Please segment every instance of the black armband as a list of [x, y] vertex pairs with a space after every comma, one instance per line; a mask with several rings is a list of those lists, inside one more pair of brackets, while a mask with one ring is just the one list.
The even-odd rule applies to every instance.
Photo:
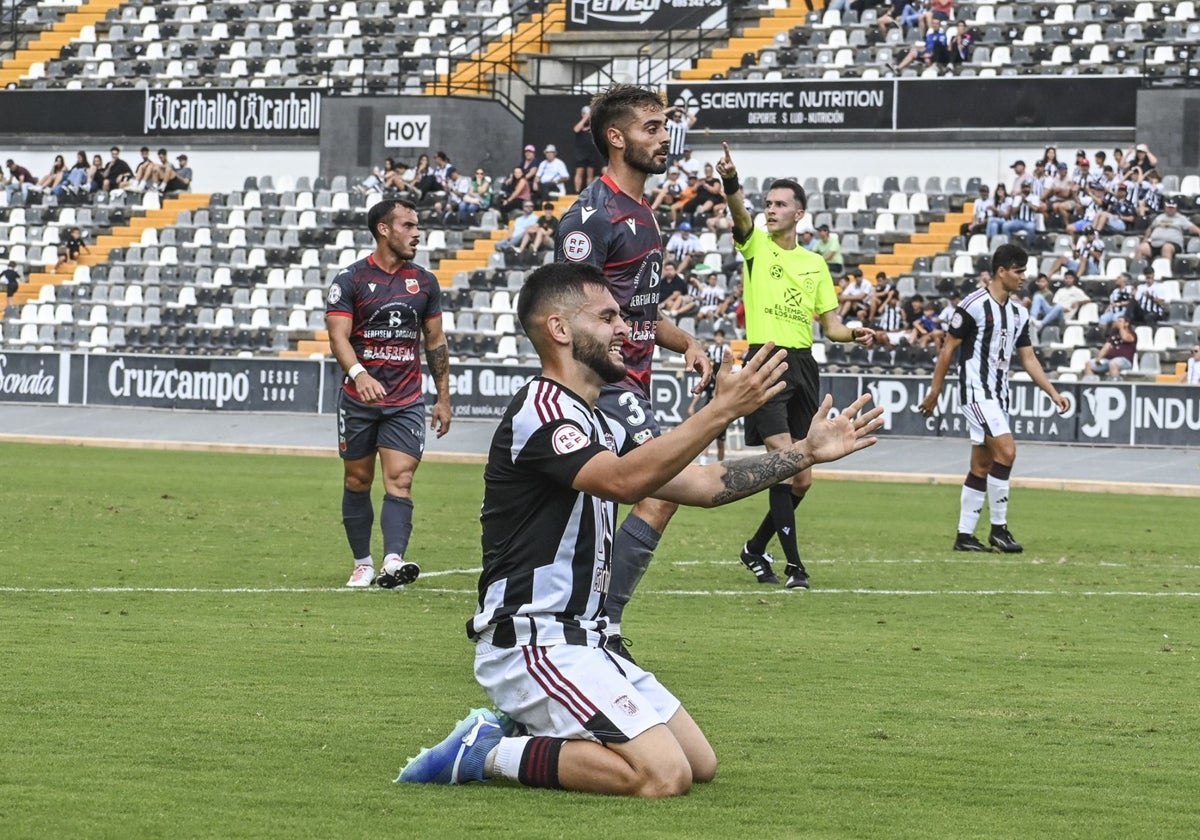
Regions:
[[730, 178], [723, 178], [723, 187], [726, 195], [732, 195], [740, 190], [740, 183], [737, 175], [735, 174]]

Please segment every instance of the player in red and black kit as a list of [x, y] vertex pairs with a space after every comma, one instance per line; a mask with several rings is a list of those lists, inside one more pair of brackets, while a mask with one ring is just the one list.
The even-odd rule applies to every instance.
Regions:
[[[411, 582], [420, 574], [418, 565], [404, 558], [412, 528], [412, 481], [424, 449], [425, 409], [418, 341], [423, 333], [426, 361], [438, 392], [430, 426], [440, 439], [448, 430], [451, 419], [449, 395], [449, 353], [442, 326], [439, 282], [431, 272], [411, 262], [420, 241], [416, 206], [407, 200], [383, 200], [371, 207], [367, 224], [378, 246], [373, 254], [340, 271], [329, 288], [326, 320], [332, 352], [347, 374], [338, 402], [339, 452], [344, 464], [343, 522], [356, 565], [347, 587], [368, 587], [374, 582], [389, 589]], [[385, 558], [381, 573], [377, 579], [370, 547], [374, 516], [370, 492], [374, 480], [376, 452], [383, 466], [385, 494], [381, 514]]]
[[[658, 310], [663, 257], [661, 236], [653, 210], [644, 199], [646, 176], [665, 173], [670, 140], [662, 102], [657, 93], [631, 85], [618, 85], [598, 95], [591, 104], [591, 129], [596, 146], [608, 161], [608, 173], [584, 189], [560, 222], [556, 244], [556, 261], [590, 263], [602, 269], [630, 330], [622, 349], [628, 376], [623, 381], [603, 388], [596, 407], [623, 426], [634, 443], [641, 444], [661, 434], [650, 400], [651, 364], [655, 344], [684, 355], [686, 368], [701, 373], [701, 389], [712, 375], [711, 364], [702, 345], [669, 320], [659, 321]], [[646, 499], [636, 504], [616, 534], [612, 552], [612, 574], [606, 601], [612, 650], [629, 658], [619, 633], [623, 610], [649, 564], [662, 533], [678, 506], [658, 499]]]

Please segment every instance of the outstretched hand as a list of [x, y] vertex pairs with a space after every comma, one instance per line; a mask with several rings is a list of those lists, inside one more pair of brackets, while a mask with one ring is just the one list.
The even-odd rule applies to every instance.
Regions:
[[729, 413], [730, 420], [750, 414], [784, 389], [785, 384], [779, 380], [787, 368], [785, 350], [775, 350], [774, 342], [768, 342], [750, 359], [745, 362], [739, 371], [723, 364], [718, 370], [715, 403]]
[[828, 417], [833, 405], [832, 395], [826, 394], [813, 420], [806, 438], [808, 453], [815, 463], [825, 463], [835, 461], [875, 444], [878, 439], [871, 434], [883, 426], [883, 408], [877, 407], [860, 416], [861, 412], [873, 398], [868, 394], [862, 395], [836, 416]]

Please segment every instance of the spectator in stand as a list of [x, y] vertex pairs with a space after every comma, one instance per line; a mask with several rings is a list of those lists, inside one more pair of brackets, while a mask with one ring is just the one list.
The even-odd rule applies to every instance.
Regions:
[[922, 32], [926, 33], [933, 30], [944, 29], [953, 15], [953, 0], [929, 0], [926, 10], [921, 14], [920, 21]]
[[1184, 382], [1187, 384], [1200, 385], [1200, 345], [1194, 345], [1191, 349], [1191, 353], [1187, 361]]
[[975, 36], [968, 28], [966, 21], [960, 19], [956, 24], [954, 33], [950, 38], [948, 49], [950, 63], [957, 67], [970, 62]]
[[1137, 195], [1133, 194], [1133, 186], [1130, 187], [1130, 200], [1136, 200], [1138, 207], [1139, 228], [1148, 228], [1154, 217], [1164, 212], [1166, 199], [1162, 192], [1161, 175], [1155, 170], [1150, 170], [1142, 175], [1136, 168], [1130, 172], [1139, 172], [1136, 179]]
[[681, 211], [691, 217], [690, 221], [694, 224], [698, 224], [702, 215], [706, 214], [714, 216], [724, 215], [726, 207], [722, 182], [716, 174], [712, 164], [706, 163], [703, 170], [703, 176], [695, 181], [694, 196], [682, 204]]
[[542, 206], [542, 212], [536, 219], [534, 223], [526, 227], [521, 240], [514, 252], [519, 254], [524, 252], [537, 253], [553, 249], [555, 244], [555, 237], [558, 227], [558, 220], [554, 215], [554, 204], [546, 201]]
[[923, 307], [921, 316], [913, 322], [912, 330], [908, 339], [910, 343], [919, 347], [924, 347], [931, 344], [940, 349], [945, 337], [945, 333], [938, 318], [936, 306], [932, 303], [926, 303]]
[[1031, 323], [1038, 329], [1045, 325], [1063, 325], [1063, 312], [1061, 307], [1054, 306], [1052, 302], [1053, 292], [1050, 286], [1049, 276], [1041, 272], [1037, 277], [1032, 288], [1028, 290], [1023, 302], [1030, 313]]
[[1133, 291], [1129, 284], [1131, 280], [1129, 273], [1121, 272], [1115, 280], [1115, 286], [1110, 293], [1108, 302], [1104, 311], [1099, 314], [1098, 323], [1102, 326], [1108, 326], [1118, 318], [1125, 317], [1130, 303], [1133, 298]]
[[1157, 285], [1155, 272], [1152, 266], [1147, 266], [1144, 270], [1142, 284], [1138, 286], [1133, 299], [1127, 308], [1127, 316], [1132, 324], [1154, 326], [1166, 317], [1166, 302], [1162, 295], [1161, 287]]
[[[188, 156], [184, 154], [179, 154], [176, 159], [177, 166], [173, 167], [168, 163], [164, 163], [165, 168], [162, 173], [163, 180], [161, 188], [163, 192], [190, 192], [191, 185], [193, 178], [193, 171], [188, 162]], [[165, 157], [165, 149], [161, 152]]]
[[838, 314], [845, 323], [852, 319], [863, 322], [867, 319], [871, 298], [874, 292], [874, 288], [870, 282], [866, 281], [862, 269], [856, 267], [849, 270], [846, 276], [848, 281], [838, 294], [839, 305]]
[[432, 193], [438, 191], [438, 181], [428, 154], [421, 154], [418, 158], [412, 177], [412, 183], [419, 198], [428, 193]]
[[910, 64], [919, 58], [927, 66], [934, 64], [944, 67], [950, 62], [949, 44], [946, 32], [940, 25], [936, 25], [925, 33], [922, 41], [912, 46], [896, 68], [897, 72], [902, 71]]
[[89, 182], [89, 188], [91, 192], [97, 192], [103, 189], [105, 166], [100, 155], [98, 154], [92, 156], [92, 162], [88, 170]]
[[1067, 163], [1057, 163], [1055, 171], [1055, 178], [1049, 185], [1047, 192], [1043, 196], [1043, 201], [1047, 208], [1049, 219], [1052, 212], [1061, 222], [1063, 227], [1067, 226], [1076, 207], [1075, 197], [1078, 191], [1078, 185], [1070, 178]]
[[1010, 200], [1008, 217], [1001, 226], [1001, 231], [1010, 237], [1022, 232], [1027, 238], [1036, 235], [1039, 219], [1044, 220], [1044, 207], [1033, 193], [1034, 179], [1030, 178], [1018, 178], [1019, 190]]
[[[1064, 274], [1063, 285], [1053, 294], [1051, 313], [1059, 313], [1058, 321], [1061, 325], [1064, 318], [1074, 318], [1082, 305], [1090, 301], [1090, 297], [1078, 284], [1078, 276], [1073, 268]], [[1035, 322], [1035, 326], [1043, 326]], [[1043, 323], [1049, 323], [1049, 318]]]
[[998, 184], [995, 189], [993, 201], [993, 212], [987, 223], [985, 231], [989, 240], [1000, 232], [1012, 209], [1012, 202], [1008, 195], [1007, 189], [1004, 184]]
[[575, 166], [574, 179], [575, 192], [578, 193], [597, 178], [604, 167], [604, 162], [597, 149], [591, 131], [591, 110], [589, 105], [583, 105], [579, 120], [573, 125], [574, 141], [574, 162]]
[[389, 156], [384, 160], [382, 168], [376, 167], [368, 177], [355, 187], [356, 192], [365, 193], [373, 191], [382, 192], [388, 190], [404, 191], [408, 187], [405, 177], [408, 167], [407, 163], [397, 164], [393, 158]]
[[1047, 174], [1045, 160], [1039, 159], [1035, 162], [1031, 179], [1032, 187], [1032, 193], [1040, 202], [1044, 204], [1044, 198], [1054, 180], [1053, 176]]
[[149, 147], [144, 146], [139, 150], [140, 158], [135, 168], [130, 188], [139, 191], [144, 191], [157, 180], [157, 166], [151, 158]]
[[7, 203], [10, 205], [14, 204], [14, 196], [19, 193], [22, 197], [22, 203], [25, 203], [25, 198], [32, 187], [36, 185], [37, 180], [28, 169], [15, 163], [13, 159], [8, 159], [6, 163], [7, 173], [6, 181]]
[[467, 189], [460, 200], [457, 210], [458, 223], [467, 224], [473, 215], [490, 207], [492, 196], [492, 180], [483, 168], [479, 167], [475, 170], [473, 177], [468, 180]]
[[[443, 221], [446, 225], [460, 218], [459, 209], [470, 192], [471, 186], [471, 178], [464, 173], [458, 171], [455, 167], [451, 167], [447, 177], [447, 191]], [[467, 213], [466, 218], [471, 214]]]
[[7, 265], [6, 269], [0, 273], [0, 290], [3, 290], [8, 297], [10, 303], [19, 289], [21, 278], [15, 261], [10, 260]]
[[1048, 172], [1052, 174], [1057, 172], [1059, 162], [1057, 156], [1057, 148], [1053, 146], [1049, 146], [1044, 149], [1042, 157], [1044, 161]]
[[665, 247], [666, 254], [675, 261], [680, 272], [686, 272], [695, 260], [695, 256], [700, 250], [699, 239], [692, 235], [692, 226], [686, 222], [679, 224], [678, 229], [669, 239]]
[[55, 266], [51, 269], [51, 273], [56, 273], [59, 268], [68, 262], [76, 262], [81, 250], [91, 255], [91, 251], [84, 242], [79, 227], [73, 227], [61, 234], [61, 240], [58, 249], [58, 260]]
[[502, 240], [495, 246], [497, 250], [508, 251], [513, 250], [520, 246], [529, 227], [537, 223], [537, 216], [535, 212], [535, 206], [532, 200], [526, 199], [521, 206], [522, 213], [513, 223], [512, 231], [508, 239]]
[[875, 322], [880, 312], [893, 301], [898, 305], [899, 301], [898, 293], [895, 284], [891, 283], [884, 271], [878, 271], [875, 278], [874, 288], [868, 310], [868, 321]]
[[544, 150], [545, 158], [538, 166], [533, 187], [535, 199], [545, 200], [550, 197], [565, 195], [566, 185], [570, 180], [570, 174], [565, 163], [558, 158], [556, 146], [549, 144]]
[[1088, 361], [1084, 369], [1084, 376], [1091, 375], [1099, 376], [1102, 368], [1107, 370], [1110, 379], [1120, 380], [1123, 373], [1132, 370], [1137, 341], [1135, 334], [1125, 317], [1117, 317], [1104, 344], [1096, 358]]
[[127, 187], [133, 177], [133, 172], [129, 166], [120, 156], [120, 148], [114, 145], [110, 150], [110, 161], [104, 170], [102, 189], [107, 192]]
[[681, 318], [693, 316], [698, 312], [700, 304], [698, 299], [693, 294], [693, 280], [696, 275], [690, 274], [685, 276], [673, 270], [672, 274], [674, 279], [673, 288], [682, 282], [684, 290], [679, 294], [672, 293], [666, 304], [659, 307], [662, 315], [677, 323]]
[[1135, 203], [1128, 198], [1128, 189], [1125, 183], [1121, 182], [1116, 187], [1113, 195], [1107, 198], [1104, 208], [1106, 221], [1103, 233], [1124, 233], [1134, 229], [1137, 222], [1137, 209]]
[[881, 40], [886, 38], [887, 30], [892, 26], [899, 26], [905, 36], [911, 27], [918, 24], [920, 19], [920, 8], [917, 0], [888, 0], [885, 10], [881, 12], [877, 20]]
[[696, 316], [698, 321], [707, 320], [716, 320], [719, 316], [719, 311], [726, 298], [726, 290], [719, 283], [719, 279], [714, 270], [704, 267], [708, 270], [703, 272], [705, 279], [701, 280], [698, 274], [692, 274], [694, 294], [700, 304]]
[[55, 156], [50, 172], [38, 180], [36, 186], [44, 192], [51, 192], [59, 186], [63, 179], [66, 173], [65, 158], [60, 154]]
[[1102, 176], [1095, 182], [1106, 194], [1115, 195], [1117, 189], [1123, 182], [1123, 178], [1120, 177], [1112, 165], [1105, 165], [1102, 170]]
[[877, 341], [881, 332], [887, 340], [879, 342], [885, 346], [896, 346], [909, 340], [911, 329], [910, 325], [906, 323], [903, 308], [895, 287], [891, 284], [887, 284], [887, 289], [881, 298], [875, 313], [872, 326], [876, 331]]
[[62, 180], [51, 191], [61, 199], [64, 195], [86, 193], [90, 179], [86, 152], [79, 151], [74, 165], [64, 173]]
[[1131, 152], [1126, 154], [1125, 159], [1129, 169], [1139, 169], [1144, 173], [1157, 168], [1158, 160], [1156, 156], [1151, 152], [1146, 144], [1137, 144]]
[[519, 165], [532, 185], [540, 163], [537, 157], [536, 147], [530, 143], [523, 148], [522, 158]]
[[817, 227], [817, 240], [812, 251], [823, 257], [832, 276], [837, 277], [843, 272], [844, 262], [839, 235], [831, 231], [828, 225], [824, 224]]
[[664, 261], [661, 281], [659, 310], [663, 317], [674, 317], [684, 298], [689, 296], [689, 287], [687, 281], [678, 271], [674, 263]]
[[[691, 146], [685, 145], [683, 149], [683, 153], [676, 165], [687, 179], [691, 183], [701, 176], [701, 163], [693, 157], [693, 150]], [[712, 164], [707, 164], [710, 168]]]
[[1102, 264], [1103, 256], [1106, 246], [1103, 239], [1095, 228], [1087, 226], [1077, 237], [1074, 243], [1072, 256], [1062, 255], [1056, 258], [1049, 272], [1052, 277], [1065, 265], [1072, 272], [1081, 273], [1087, 275], [1096, 275], [1102, 273]]
[[1164, 211], [1151, 223], [1137, 249], [1137, 257], [1147, 260], [1160, 256], [1169, 261], [1173, 261], [1175, 254], [1185, 250], [1185, 235], [1200, 235], [1200, 229], [1185, 216], [1179, 213], [1177, 201], [1173, 198], [1166, 201]]
[[901, 309], [905, 326], [911, 328], [923, 314], [926, 302], [924, 296], [918, 293], [906, 299], [901, 299]]
[[943, 306], [937, 317], [938, 321], [943, 327], [951, 322], [955, 310], [958, 306], [961, 300], [961, 295], [957, 292], [953, 292], [949, 298], [943, 300]]
[[1023, 185], [1028, 183], [1032, 186], [1035, 180], [1034, 174], [1027, 172], [1025, 160], [1017, 159], [1010, 167], [1014, 173], [1014, 178], [1011, 189], [1011, 194], [1015, 196], [1020, 193]]
[[657, 210], [661, 207], [674, 208], [672, 215], [673, 226], [678, 212], [677, 203], [682, 207], [683, 196], [688, 192], [688, 182], [686, 178], [682, 177], [679, 169], [672, 165], [668, 170], [665, 179], [654, 193], [651, 203], [651, 208]]
[[687, 145], [686, 139], [688, 132], [697, 120], [697, 116], [688, 112], [686, 108], [680, 105], [676, 105], [665, 109], [664, 114], [667, 118], [665, 129], [669, 138], [668, 156], [667, 161], [669, 166], [675, 164], [684, 154], [684, 150]]
[[532, 208], [532, 191], [527, 176], [520, 166], [516, 166], [506, 179], [502, 181], [499, 190], [499, 208], [505, 217], [519, 209], [528, 201]]
[[981, 184], [979, 188], [979, 197], [974, 201], [972, 221], [962, 224], [960, 233], [965, 236], [969, 236], [973, 234], [986, 232], [988, 223], [995, 211], [995, 206], [990, 196], [990, 188], [985, 184]]
[[799, 231], [798, 245], [808, 251], [814, 251], [818, 242], [815, 237], [815, 230], [808, 228], [804, 228]]

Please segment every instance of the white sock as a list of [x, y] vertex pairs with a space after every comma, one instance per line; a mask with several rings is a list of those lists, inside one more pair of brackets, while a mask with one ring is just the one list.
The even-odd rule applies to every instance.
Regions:
[[991, 525], [1007, 525], [1007, 512], [1009, 500], [1010, 484], [1009, 480], [1001, 480], [989, 474], [987, 481], [988, 489], [987, 493]]
[[960, 516], [958, 526], [958, 532], [964, 534], [973, 534], [979, 520], [986, 497], [986, 493], [963, 485], [960, 496]]
[[620, 622], [612, 622], [610, 621], [605, 630], [606, 635], [610, 637], [620, 636], [621, 626]]
[[368, 554], [365, 558], [356, 558], [354, 562], [356, 566], [363, 565], [374, 567], [374, 563], [372, 555]]
[[[520, 762], [527, 745], [533, 739], [528, 736], [502, 738], [494, 749], [494, 759], [491, 755], [488, 760], [492, 763], [491, 776], [519, 781]], [[485, 775], [488, 775], [485, 763]]]

